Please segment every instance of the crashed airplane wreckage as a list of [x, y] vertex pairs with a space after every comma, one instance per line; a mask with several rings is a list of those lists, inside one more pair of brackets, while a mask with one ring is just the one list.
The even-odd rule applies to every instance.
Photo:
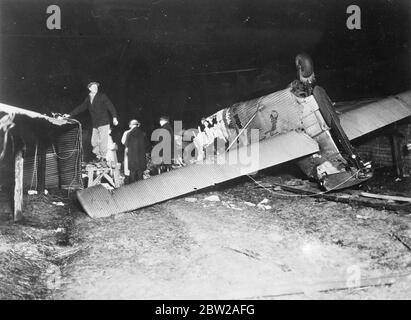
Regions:
[[[199, 156], [196, 161], [180, 168], [154, 177], [115, 189], [109, 190], [100, 184], [77, 192], [78, 198], [85, 211], [92, 217], [104, 217], [123, 212], [130, 211], [180, 196], [276, 165], [293, 160], [309, 178], [316, 180], [323, 189], [328, 191], [346, 188], [363, 182], [371, 178], [373, 173], [370, 163], [364, 163], [351, 145], [350, 141], [385, 126], [405, 118], [411, 116], [411, 91], [370, 103], [365, 103], [356, 108], [342, 108], [341, 115], [336, 112], [330, 99], [323, 88], [316, 85], [312, 62], [308, 56], [303, 54], [296, 57], [298, 77], [288, 88], [253, 100], [237, 103], [202, 120], [204, 131], [199, 131], [192, 142]], [[246, 166], [239, 161], [229, 162], [242, 154], [246, 159], [250, 151], [250, 161]], [[212, 152], [206, 152], [211, 147]]]

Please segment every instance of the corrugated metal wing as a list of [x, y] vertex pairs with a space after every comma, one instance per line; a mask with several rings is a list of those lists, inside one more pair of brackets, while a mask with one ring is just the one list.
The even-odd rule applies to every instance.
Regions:
[[[97, 185], [77, 192], [78, 199], [88, 215], [94, 218], [106, 217], [118, 213], [130, 211], [190, 193], [250, 173], [314, 153], [319, 151], [318, 144], [308, 136], [302, 133], [290, 132], [259, 142], [259, 161], [256, 162], [256, 166], [249, 167], [238, 164], [194, 164], [141, 181], [112, 190], [108, 190], [101, 185]], [[230, 150], [228, 154], [239, 150]]]
[[350, 108], [340, 116], [341, 125], [350, 140], [352, 140], [371, 132], [390, 124], [405, 118], [411, 116], [411, 90], [403, 93], [377, 101], [361, 105], [357, 108]]

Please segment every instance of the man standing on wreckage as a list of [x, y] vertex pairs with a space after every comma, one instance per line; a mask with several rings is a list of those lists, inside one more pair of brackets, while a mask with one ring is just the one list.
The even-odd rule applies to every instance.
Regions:
[[92, 124], [92, 135], [91, 139], [92, 151], [95, 154], [97, 161], [105, 161], [107, 157], [108, 141], [110, 129], [110, 121], [109, 112], [112, 118], [114, 127], [118, 125], [117, 114], [115, 107], [106, 95], [98, 91], [99, 83], [97, 82], [90, 82], [87, 86], [90, 92], [83, 102], [70, 113], [63, 116], [68, 117], [73, 117], [88, 109], [90, 113]]

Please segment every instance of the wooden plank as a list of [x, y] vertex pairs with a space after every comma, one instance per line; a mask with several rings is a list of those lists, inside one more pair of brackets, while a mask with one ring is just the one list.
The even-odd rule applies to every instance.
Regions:
[[88, 175], [88, 187], [89, 187], [93, 186], [94, 174], [94, 170], [89, 168], [87, 169]]
[[294, 285], [280, 284], [277, 285], [272, 294], [259, 296], [248, 297], [240, 298], [245, 300], [258, 299], [267, 299], [280, 298], [286, 296], [299, 296], [297, 295], [305, 296], [311, 293], [325, 293], [346, 290], [357, 290], [371, 287], [390, 286], [396, 283], [409, 281], [411, 275], [407, 273], [402, 274], [395, 274], [376, 277], [362, 278], [359, 279], [358, 283], [350, 283], [346, 280], [324, 281], [318, 283], [308, 284], [307, 285], [301, 284]]
[[120, 184], [120, 180], [121, 174], [120, 175], [121, 164], [117, 163], [114, 169], [113, 170], [113, 176], [116, 189], [117, 188], [121, 186]]
[[392, 135], [391, 138], [392, 158], [393, 165], [397, 176], [398, 177], [402, 178], [403, 176], [403, 170], [404, 164], [402, 155], [401, 144], [401, 140], [399, 136], [397, 135]]
[[[91, 166], [86, 167], [88, 178], [88, 188], [96, 185], [102, 182], [100, 181], [103, 177], [107, 179], [110, 184], [114, 187], [116, 187], [115, 183], [116, 183], [112, 176], [112, 171], [118, 170], [120, 169], [114, 169], [102, 167], [99, 168], [95, 166], [89, 165]], [[118, 171], [118, 175], [120, 175], [120, 172]]]
[[37, 173], [37, 191], [39, 192], [43, 192], [45, 188], [46, 174], [46, 149], [43, 142], [42, 141], [38, 141], [38, 152]]
[[101, 179], [103, 178], [104, 173], [99, 173], [97, 177], [93, 180], [92, 185], [94, 186], [101, 183]]
[[114, 187], [115, 187], [115, 184], [113, 180], [109, 174], [107, 173], [103, 173], [102, 176], [103, 177]]
[[385, 200], [389, 200], [405, 202], [411, 202], [411, 198], [407, 197], [398, 196], [382, 195], [365, 192], [360, 193], [360, 196], [372, 198]]
[[23, 154], [22, 150], [20, 150], [16, 153], [15, 158], [15, 176], [14, 199], [14, 221], [16, 222], [21, 220], [23, 216], [22, 217], [23, 203], [23, 169], [24, 161]]

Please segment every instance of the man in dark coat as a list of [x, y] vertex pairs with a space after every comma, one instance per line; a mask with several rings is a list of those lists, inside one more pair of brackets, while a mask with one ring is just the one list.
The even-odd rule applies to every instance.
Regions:
[[84, 101], [69, 114], [65, 115], [67, 117], [73, 117], [86, 110], [90, 112], [93, 130], [92, 131], [91, 144], [93, 148], [93, 152], [96, 156], [98, 160], [106, 159], [107, 153], [109, 131], [110, 129], [110, 122], [109, 113], [113, 119], [114, 126], [118, 126], [117, 113], [114, 106], [107, 96], [103, 93], [98, 92], [99, 82], [90, 82], [87, 86], [90, 92]]
[[129, 183], [144, 179], [143, 178], [143, 174], [146, 169], [147, 164], [146, 161], [146, 154], [149, 145], [145, 134], [140, 127], [140, 123], [136, 120], [131, 120], [129, 125], [130, 129], [123, 133], [122, 142], [125, 147], [125, 155], [124, 159], [125, 169], [126, 176], [129, 172]]

